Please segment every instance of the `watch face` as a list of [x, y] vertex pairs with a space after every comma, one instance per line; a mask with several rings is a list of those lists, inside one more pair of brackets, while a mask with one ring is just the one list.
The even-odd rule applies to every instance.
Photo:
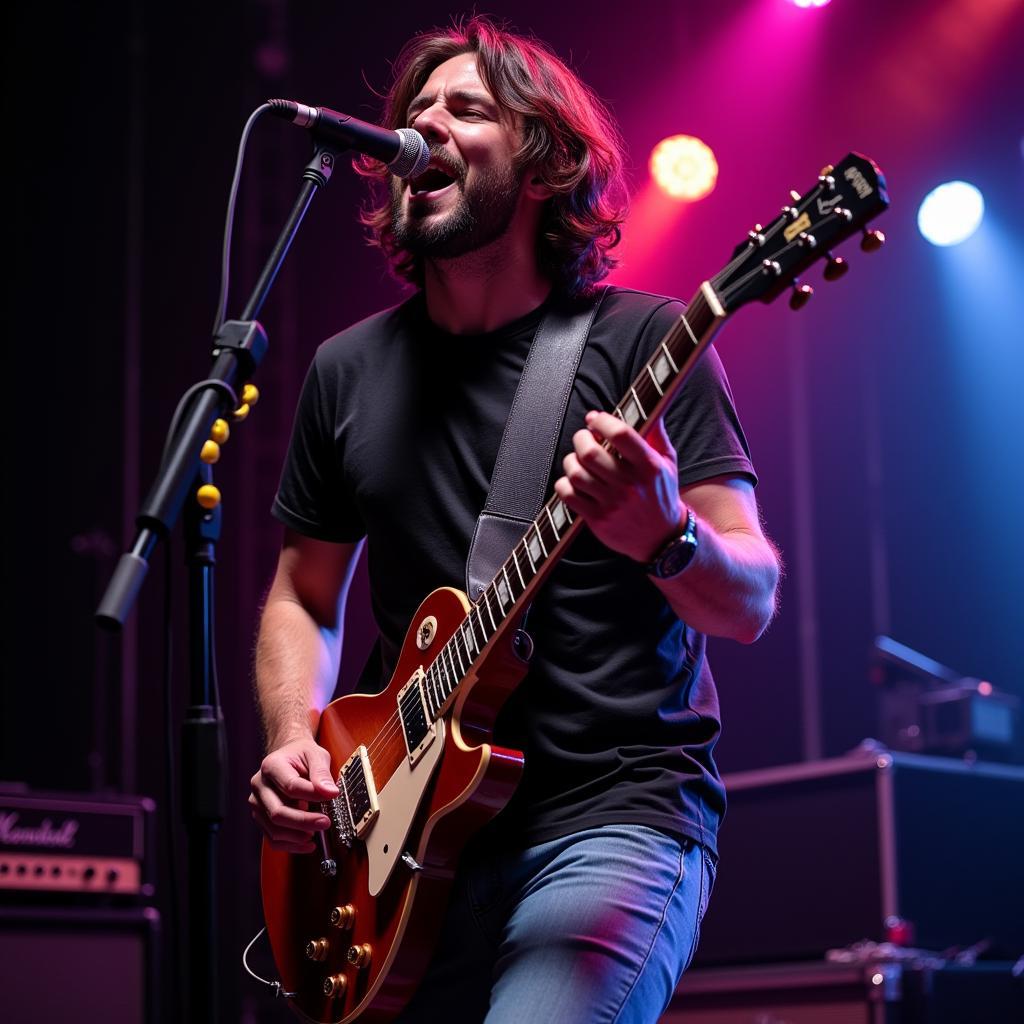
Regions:
[[658, 575], [662, 577], [671, 577], [685, 569], [693, 557], [696, 550], [696, 541], [689, 535], [685, 535], [676, 540], [664, 553], [658, 562]]

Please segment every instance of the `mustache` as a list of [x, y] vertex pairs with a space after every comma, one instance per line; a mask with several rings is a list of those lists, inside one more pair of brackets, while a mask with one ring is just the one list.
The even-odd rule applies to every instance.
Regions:
[[461, 185], [466, 179], [467, 167], [465, 163], [438, 144], [428, 144], [431, 163], [437, 166]]

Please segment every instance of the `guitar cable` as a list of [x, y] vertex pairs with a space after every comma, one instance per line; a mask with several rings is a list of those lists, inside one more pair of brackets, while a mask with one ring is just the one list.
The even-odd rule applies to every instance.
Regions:
[[298, 993], [284, 990], [280, 981], [271, 981], [256, 974], [248, 964], [248, 956], [254, 945], [266, 931], [266, 926], [263, 926], [249, 942], [242, 954], [242, 964], [247, 973], [256, 980], [270, 987], [273, 991], [275, 997], [294, 998]]

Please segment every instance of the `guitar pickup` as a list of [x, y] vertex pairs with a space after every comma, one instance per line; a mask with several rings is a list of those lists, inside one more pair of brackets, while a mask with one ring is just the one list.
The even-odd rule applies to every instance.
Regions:
[[436, 723], [431, 722], [423, 688], [424, 672], [420, 668], [398, 694], [397, 702], [410, 765], [415, 765], [436, 737], [437, 729]]
[[364, 834], [379, 814], [379, 802], [366, 745], [360, 745], [353, 753], [342, 769], [339, 775], [340, 788], [342, 789], [355, 836], [360, 837]]

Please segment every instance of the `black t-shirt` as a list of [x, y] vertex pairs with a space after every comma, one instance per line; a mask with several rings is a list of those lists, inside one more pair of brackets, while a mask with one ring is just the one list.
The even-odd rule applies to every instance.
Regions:
[[[530, 345], [547, 304], [497, 331], [473, 336], [447, 334], [429, 321], [421, 293], [342, 332], [319, 347], [304, 386], [273, 514], [293, 530], [318, 539], [344, 543], [367, 537], [372, 606], [382, 639], [364, 674], [363, 685], [377, 690], [387, 682], [414, 611], [429, 591], [445, 585], [465, 589], [465, 566], [474, 526], [484, 503], [504, 426]], [[712, 853], [726, 798], [711, 754], [720, 731], [718, 698], [705, 655], [705, 637], [681, 623], [638, 563], [610, 551], [584, 528], [533, 603], [527, 626], [536, 646], [528, 675], [505, 705], [495, 726], [495, 742], [525, 751], [523, 783], [493, 826], [509, 840], [536, 844], [599, 824], [640, 823], [704, 843]], [[587, 410], [614, 408], [681, 311], [681, 302], [613, 287], [604, 298], [579, 366], [549, 484], [553, 483]], [[679, 454], [681, 486], [724, 473], [755, 477], [723, 368], [714, 349], [709, 349], [666, 415], [667, 430]]]

